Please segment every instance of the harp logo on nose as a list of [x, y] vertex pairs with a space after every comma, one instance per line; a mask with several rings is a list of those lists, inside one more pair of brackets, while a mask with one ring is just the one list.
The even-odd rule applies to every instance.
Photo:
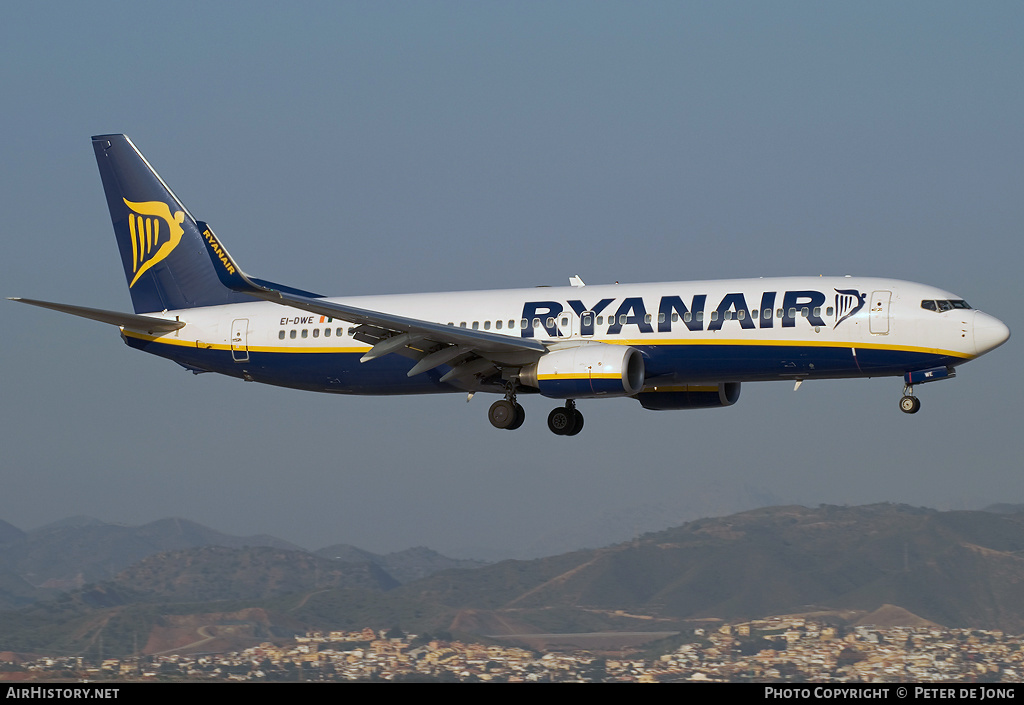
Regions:
[[847, 289], [841, 290], [835, 289], [836, 293], [835, 299], [836, 317], [836, 322], [832, 328], [835, 328], [846, 319], [851, 317], [860, 311], [865, 304], [866, 294], [862, 293], [855, 289]]

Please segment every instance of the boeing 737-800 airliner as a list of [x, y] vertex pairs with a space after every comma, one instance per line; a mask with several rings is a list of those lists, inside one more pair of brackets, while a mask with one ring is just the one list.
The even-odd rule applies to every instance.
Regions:
[[173, 360], [193, 372], [216, 372], [247, 380], [307, 390], [347, 394], [496, 393], [503, 397], [489, 406], [488, 419], [495, 428], [518, 429], [526, 416], [516, 397], [530, 392], [565, 402], [549, 413], [548, 426], [557, 435], [576, 435], [584, 421], [574, 402], [579, 399], [631, 396], [647, 409], [668, 410], [730, 406], [738, 400], [742, 382], [891, 376], [904, 378], [903, 412], [914, 413], [920, 408], [914, 385], [954, 377], [956, 367], [1003, 344], [1011, 334], [1004, 323], [969, 306], [962, 297], [927, 285], [877, 278], [803, 277], [586, 286], [574, 276], [569, 287], [362, 297], [330, 298], [245, 275], [206, 223], [195, 219], [125, 135], [93, 136], [93, 144], [135, 313], [131, 314], [25, 299], [19, 301], [116, 325], [129, 346]]

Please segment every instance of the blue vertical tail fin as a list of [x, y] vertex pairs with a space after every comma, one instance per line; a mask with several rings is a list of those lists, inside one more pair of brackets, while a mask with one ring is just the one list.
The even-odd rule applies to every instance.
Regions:
[[252, 301], [251, 297], [234, 291], [222, 284], [207, 253], [198, 223], [125, 134], [92, 136], [93, 145], [135, 313], [141, 313]]

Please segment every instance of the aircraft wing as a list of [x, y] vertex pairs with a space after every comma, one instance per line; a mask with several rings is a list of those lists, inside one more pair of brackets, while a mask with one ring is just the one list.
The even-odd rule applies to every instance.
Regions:
[[222, 283], [232, 289], [266, 301], [357, 324], [354, 339], [374, 346], [360, 360], [365, 362], [390, 353], [399, 353], [419, 360], [408, 373], [411, 377], [446, 363], [454, 368], [443, 377], [442, 382], [456, 377], [487, 373], [499, 366], [521, 366], [536, 361], [548, 348], [539, 341], [458, 327], [335, 303], [321, 298], [302, 295], [295, 290], [278, 290], [256, 282], [243, 273], [220, 243], [207, 224], [199, 222], [205, 245]]
[[320, 299], [298, 296], [260, 287], [261, 290], [245, 291], [250, 295], [287, 306], [359, 324], [372, 336], [371, 330], [375, 329], [387, 334], [406, 333], [413, 337], [419, 337], [442, 343], [471, 346], [475, 349], [496, 353], [519, 352], [545, 353], [548, 349], [541, 343], [531, 339], [525, 339], [404, 317], [331, 302]]

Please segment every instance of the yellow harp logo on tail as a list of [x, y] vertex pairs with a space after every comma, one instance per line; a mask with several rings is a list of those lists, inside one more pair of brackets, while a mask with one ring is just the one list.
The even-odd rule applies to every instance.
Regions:
[[123, 199], [129, 209], [128, 220], [132, 248], [133, 278], [129, 285], [130, 289], [148, 269], [168, 257], [181, 240], [183, 233], [182, 223], [184, 219], [184, 211], [178, 210], [172, 215], [167, 203], [156, 201], [134, 203]]

